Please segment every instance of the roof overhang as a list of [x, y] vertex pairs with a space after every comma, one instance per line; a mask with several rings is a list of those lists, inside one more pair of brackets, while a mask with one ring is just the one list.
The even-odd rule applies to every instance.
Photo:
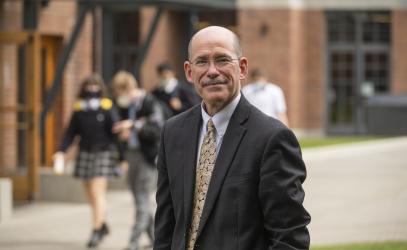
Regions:
[[200, 8], [219, 9], [232, 9], [236, 8], [236, 0], [78, 0], [79, 3], [94, 6], [98, 6], [116, 8], [135, 8], [143, 6], [154, 6], [173, 9], [196, 9]]

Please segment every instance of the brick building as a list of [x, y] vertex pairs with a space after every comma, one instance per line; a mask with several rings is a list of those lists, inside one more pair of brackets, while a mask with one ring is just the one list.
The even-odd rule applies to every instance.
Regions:
[[[16, 198], [34, 198], [38, 193], [38, 178], [39, 166], [50, 166], [52, 157], [71, 112], [72, 106], [80, 81], [93, 71], [102, 73], [107, 83], [118, 69], [132, 70], [147, 90], [151, 90], [158, 81], [154, 67], [164, 60], [173, 64], [179, 77], [183, 78], [183, 63], [186, 58], [187, 42], [195, 30], [210, 25], [221, 25], [229, 27], [240, 36], [244, 53], [249, 59], [249, 68], [259, 68], [266, 72], [269, 80], [281, 86], [286, 95], [290, 124], [297, 133], [339, 133], [352, 134], [364, 132], [364, 101], [369, 95], [384, 93], [401, 94], [407, 92], [407, 2], [398, 0], [351, 0], [334, 1], [312, 0], [223, 0], [153, 1], [125, 0], [116, 1], [100, 0], [61, 1], [57, 0], [2, 0], [0, 7], [0, 176], [13, 176]], [[83, 23], [70, 53], [57, 88], [51, 91], [58, 73], [58, 65], [72, 39], [75, 25], [80, 17], [80, 3], [92, 2], [92, 7], [85, 13]], [[49, 93], [55, 95], [43, 122], [44, 132], [41, 136], [41, 118]], [[162, 7], [162, 12], [158, 13], [157, 8]]]

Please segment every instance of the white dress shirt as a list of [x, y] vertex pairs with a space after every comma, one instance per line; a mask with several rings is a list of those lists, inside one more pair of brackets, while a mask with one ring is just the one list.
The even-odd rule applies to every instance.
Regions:
[[260, 82], [255, 82], [257, 83], [252, 83], [245, 86], [242, 90], [243, 94], [250, 103], [256, 107], [261, 111], [267, 115], [277, 119], [279, 118], [279, 114], [286, 112], [286, 105], [284, 95], [282, 89], [278, 86], [274, 84], [270, 83]]
[[219, 152], [223, 138], [229, 123], [230, 119], [236, 108], [240, 100], [241, 96], [240, 91], [239, 94], [226, 106], [221, 110], [211, 117], [212, 116], [208, 115], [204, 108], [204, 104], [202, 101], [201, 108], [201, 112], [203, 121], [202, 126], [200, 132], [199, 140], [199, 144], [197, 156], [197, 166], [199, 163], [199, 159], [201, 147], [205, 135], [207, 131], [207, 123], [211, 118], [216, 130], [216, 155]]

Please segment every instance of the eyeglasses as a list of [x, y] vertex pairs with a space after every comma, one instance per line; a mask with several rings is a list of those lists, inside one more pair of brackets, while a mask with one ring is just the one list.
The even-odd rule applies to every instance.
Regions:
[[[230, 65], [236, 60], [238, 61], [240, 59], [236, 58], [231, 58], [227, 56], [221, 56], [213, 59], [214, 66], [218, 69], [221, 69], [226, 67]], [[200, 69], [208, 69], [212, 60], [210, 60], [207, 58], [199, 58], [192, 62], [191, 63], [191, 64]]]

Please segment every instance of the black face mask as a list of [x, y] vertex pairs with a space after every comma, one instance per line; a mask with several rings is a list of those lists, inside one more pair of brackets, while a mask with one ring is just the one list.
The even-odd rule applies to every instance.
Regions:
[[84, 96], [86, 98], [100, 98], [102, 94], [101, 91], [95, 91], [97, 92], [91, 91], [85, 91]]

